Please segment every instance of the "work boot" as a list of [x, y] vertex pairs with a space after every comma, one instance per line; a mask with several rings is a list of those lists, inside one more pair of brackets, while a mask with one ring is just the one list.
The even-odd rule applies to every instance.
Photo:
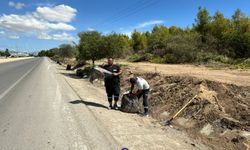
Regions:
[[108, 108], [109, 110], [113, 109], [112, 104], [112, 102], [109, 102], [109, 107]]
[[149, 116], [148, 109], [147, 107], [144, 107], [144, 112], [143, 116], [146, 117], [148, 117]]
[[148, 112], [144, 112], [143, 115], [143, 117], [149, 117], [149, 113]]
[[118, 108], [117, 104], [114, 104], [113, 109], [118, 110]]

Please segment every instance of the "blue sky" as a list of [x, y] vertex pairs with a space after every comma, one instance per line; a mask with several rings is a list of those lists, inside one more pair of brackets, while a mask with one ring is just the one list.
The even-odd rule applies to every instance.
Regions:
[[134, 29], [141, 31], [150, 31], [155, 24], [162, 24], [168, 26], [175, 25], [181, 27], [191, 27], [196, 17], [197, 11], [199, 6], [206, 7], [212, 16], [217, 9], [227, 17], [231, 17], [234, 12], [237, 8], [241, 9], [244, 14], [248, 16], [250, 15], [250, 0], [72, 0], [68, 1], [64, 0], [43, 0], [45, 1], [37, 0], [2, 0], [0, 3], [0, 49], [4, 49], [7, 48], [12, 50], [27, 51], [31, 52], [56, 47], [63, 43], [72, 43], [73, 40], [78, 44], [77, 33], [82, 31], [95, 30], [99, 31], [105, 34], [112, 32], [124, 33], [129, 35]]

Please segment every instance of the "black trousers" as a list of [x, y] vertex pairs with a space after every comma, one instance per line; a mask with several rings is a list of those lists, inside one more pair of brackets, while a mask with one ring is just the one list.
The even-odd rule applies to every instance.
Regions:
[[117, 101], [119, 100], [120, 90], [120, 82], [111, 82], [105, 81], [105, 86], [106, 92], [108, 99], [109, 102], [113, 102], [112, 101], [114, 95], [114, 100]]

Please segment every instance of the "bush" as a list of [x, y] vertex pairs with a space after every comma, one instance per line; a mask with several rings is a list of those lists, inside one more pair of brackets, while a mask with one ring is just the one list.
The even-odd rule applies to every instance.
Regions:
[[210, 59], [211, 61], [212, 55], [211, 53], [207, 53], [201, 52], [199, 53], [198, 53], [196, 58], [196, 62], [201, 63], [208, 63], [209, 61]]
[[146, 53], [142, 56], [144, 57], [144, 61], [151, 61], [149, 60], [153, 59], [153, 54], [149, 53]]
[[[240, 62], [239, 62], [234, 66], [238, 69], [250, 69], [250, 58], [244, 60], [240, 60]], [[238, 61], [239, 61], [239, 60], [238, 59]]]
[[226, 56], [219, 55], [215, 55], [215, 56], [214, 60], [218, 62], [220, 62], [226, 64], [233, 64], [234, 63], [233, 59], [230, 58]]
[[177, 59], [175, 55], [173, 54], [166, 54], [164, 57], [164, 62], [167, 63], [176, 63], [177, 61]]
[[137, 54], [134, 54], [130, 56], [128, 60], [131, 62], [139, 62], [141, 57], [141, 56]]
[[165, 62], [164, 58], [158, 57], [160, 56], [156, 56], [154, 57], [149, 61], [152, 63], [165, 63]]
[[130, 62], [135, 62], [150, 61], [152, 58], [153, 60], [153, 54], [147, 53], [146, 53], [142, 55], [137, 54], [131, 55], [129, 59]]
[[212, 61], [213, 61], [225, 64], [233, 64], [236, 62], [231, 58], [226, 56], [210, 53], [200, 52], [202, 53], [198, 53], [196, 59], [197, 62], [204, 63], [208, 63]]

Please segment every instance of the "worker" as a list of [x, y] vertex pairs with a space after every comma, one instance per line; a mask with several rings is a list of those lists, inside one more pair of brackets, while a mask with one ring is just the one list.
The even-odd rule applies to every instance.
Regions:
[[[147, 116], [149, 115], [148, 110], [148, 96], [150, 88], [150, 87], [147, 81], [141, 77], [133, 77], [129, 79], [129, 80], [131, 84], [130, 95], [133, 95], [138, 97], [139, 100], [142, 95], [143, 98], [144, 114], [142, 115]], [[136, 85], [138, 89], [137, 92], [133, 93], [134, 87]]]
[[[118, 103], [120, 92], [120, 76], [122, 73], [122, 71], [119, 65], [113, 64], [113, 57], [112, 59], [111, 57], [107, 59], [108, 63], [108, 64], [103, 66], [103, 68], [111, 72], [113, 74], [105, 74], [105, 75], [104, 79], [106, 92], [109, 104], [109, 109], [113, 109], [117, 110], [118, 108], [117, 101]], [[113, 97], [114, 99], [114, 105], [112, 105]]]

